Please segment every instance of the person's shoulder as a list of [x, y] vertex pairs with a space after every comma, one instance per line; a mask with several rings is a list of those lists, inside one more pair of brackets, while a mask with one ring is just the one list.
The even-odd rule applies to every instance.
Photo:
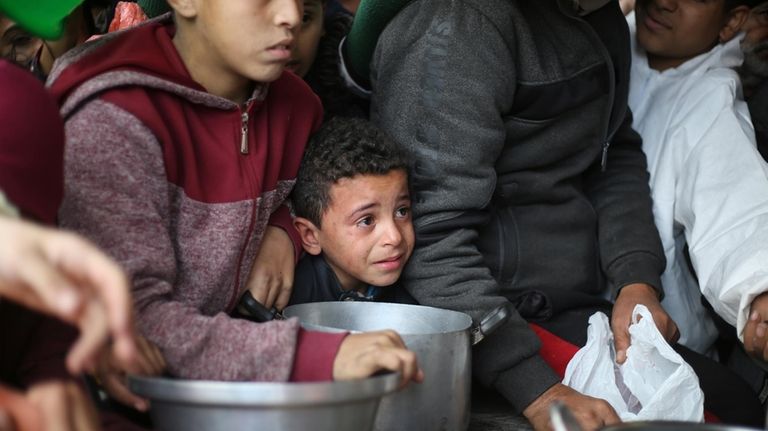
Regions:
[[269, 92], [268, 97], [271, 104], [287, 104], [293, 111], [314, 112], [322, 112], [322, 105], [319, 98], [304, 80], [291, 72], [285, 70], [280, 77], [269, 85]]

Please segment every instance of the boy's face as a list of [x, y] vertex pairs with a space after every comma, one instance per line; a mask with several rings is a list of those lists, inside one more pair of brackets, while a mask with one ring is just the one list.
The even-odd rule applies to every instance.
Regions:
[[322, 217], [322, 228], [314, 230], [318, 247], [308, 248], [305, 241], [305, 249], [314, 255], [322, 252], [345, 290], [358, 289], [366, 285], [387, 286], [397, 281], [412, 252], [414, 244], [414, 235], [406, 173], [401, 170], [395, 170], [383, 175], [359, 175], [352, 178], [344, 178], [335, 183], [330, 190], [331, 203]]
[[319, 42], [323, 32], [324, 9], [322, 0], [303, 0], [304, 11], [301, 26], [297, 36], [296, 42], [293, 47], [291, 59], [287, 66], [287, 68], [303, 78], [310, 69], [316, 57]]
[[653, 60], [659, 60], [668, 67], [676, 67], [691, 58], [708, 51], [718, 43], [721, 31], [726, 23], [726, 16], [724, 0], [637, 0], [636, 9], [637, 41], [647, 52], [653, 68]]
[[175, 0], [188, 6], [187, 15], [194, 23], [195, 40], [200, 46], [196, 48], [206, 53], [205, 61], [219, 69], [222, 81], [227, 78], [224, 74], [260, 82], [272, 82], [280, 76], [291, 56], [291, 52], [301, 21], [302, 5], [300, 0]]

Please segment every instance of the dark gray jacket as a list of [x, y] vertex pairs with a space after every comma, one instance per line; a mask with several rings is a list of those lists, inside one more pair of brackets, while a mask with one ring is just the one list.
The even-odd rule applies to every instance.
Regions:
[[[631, 119], [627, 106], [629, 67], [629, 43], [627, 25], [616, 1], [580, 19], [568, 0], [417, 0], [402, 10], [381, 35], [372, 63], [372, 118], [409, 152], [415, 162], [412, 179], [417, 246], [402, 280], [419, 303], [467, 312], [477, 321], [496, 305], [534, 291], [555, 302], [580, 295], [591, 297], [615, 295], [620, 286], [643, 281], [659, 289], [665, 262], [652, 214], [645, 159], [639, 136], [630, 129]], [[497, 388], [520, 411], [560, 379], [538, 355], [539, 342], [522, 315], [515, 312], [511, 320], [474, 350], [475, 375], [483, 384]]]

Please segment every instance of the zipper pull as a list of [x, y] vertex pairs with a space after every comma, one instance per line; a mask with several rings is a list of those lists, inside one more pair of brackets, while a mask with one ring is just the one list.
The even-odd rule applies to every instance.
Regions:
[[602, 148], [601, 165], [601, 171], [605, 173], [607, 166], [607, 159], [608, 151], [610, 143], [606, 140], [603, 144]]
[[249, 116], [247, 112], [243, 112], [241, 115], [241, 137], [240, 152], [245, 155], [249, 153], [248, 142], [248, 124]]

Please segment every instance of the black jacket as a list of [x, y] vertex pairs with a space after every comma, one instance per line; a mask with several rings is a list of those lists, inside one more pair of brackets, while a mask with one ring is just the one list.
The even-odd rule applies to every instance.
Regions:
[[[412, 177], [417, 245], [402, 281], [419, 303], [466, 312], [478, 322], [484, 314], [507, 299], [526, 306], [525, 315], [547, 315], [531, 305], [550, 307], [557, 299], [614, 296], [620, 287], [636, 282], [645, 282], [659, 289], [664, 257], [652, 215], [646, 163], [639, 136], [632, 130], [627, 101], [630, 58], [627, 26], [616, 0], [584, 17], [578, 17], [569, 0], [417, 0], [402, 10], [381, 35], [372, 63], [372, 120], [384, 128], [415, 160]], [[482, 383], [495, 387], [520, 411], [560, 379], [537, 354], [540, 342], [519, 313], [475, 349], [474, 372]], [[547, 300], [524, 300], [530, 291]]]
[[295, 270], [293, 291], [288, 305], [315, 302], [320, 302], [346, 300], [363, 301], [391, 302], [415, 304], [415, 300], [397, 283], [391, 286], [379, 287], [369, 286], [364, 295], [356, 292], [344, 291], [332, 269], [321, 255], [316, 255], [305, 254], [299, 261]]

